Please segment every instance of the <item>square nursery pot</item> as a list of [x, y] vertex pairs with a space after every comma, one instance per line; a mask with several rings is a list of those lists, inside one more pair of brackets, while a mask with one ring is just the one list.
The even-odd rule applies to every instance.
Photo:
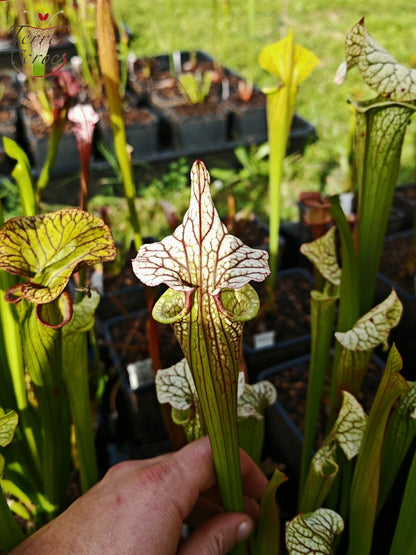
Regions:
[[280, 232], [285, 241], [286, 246], [283, 261], [283, 268], [288, 268], [297, 266], [306, 268], [309, 270], [311, 265], [305, 256], [300, 251], [300, 246], [304, 243], [312, 241], [312, 233], [310, 227], [302, 221], [298, 221], [294, 222], [286, 222], [281, 224], [280, 228]]
[[[132, 161], [141, 161], [151, 159], [157, 156], [158, 151], [159, 117], [152, 109], [144, 107], [128, 106], [124, 110], [124, 119], [127, 143], [133, 148], [132, 157]], [[114, 149], [113, 135], [110, 118], [108, 112], [102, 112], [99, 124], [99, 129], [108, 148]]]
[[287, 152], [288, 154], [297, 153], [303, 153], [307, 145], [317, 140], [316, 130], [313, 125], [308, 122], [301, 117], [295, 114], [292, 121]]
[[13, 161], [8, 158], [3, 147], [3, 137], [7, 137], [17, 141], [17, 127], [18, 123], [17, 118], [17, 113], [15, 107], [11, 105], [7, 106], [2, 105], [0, 109], [0, 174], [9, 174], [9, 173], [13, 166]]
[[[233, 150], [237, 144], [245, 145], [260, 143], [267, 140], [267, 124], [265, 96], [255, 87], [253, 97], [248, 101], [243, 103], [237, 93], [240, 83], [246, 83], [243, 79], [231, 70], [214, 61], [212, 57], [201, 51], [185, 52], [138, 59], [130, 64], [129, 77], [129, 89], [134, 92], [140, 104], [149, 105], [160, 115], [161, 121], [160, 135], [161, 155], [171, 156], [179, 152], [183, 155], [200, 155], [201, 151], [214, 152], [226, 149]], [[189, 72], [212, 72], [213, 78], [209, 94], [204, 105], [214, 104], [224, 113], [218, 117], [211, 113], [210, 117], [199, 120], [196, 115], [189, 127], [183, 120], [184, 98], [176, 76], [182, 71]], [[303, 152], [306, 145], [317, 137], [314, 127], [295, 114], [292, 124], [288, 153]], [[193, 106], [192, 111], [200, 111]], [[194, 132], [189, 131], [193, 126]]]
[[[50, 135], [49, 129], [38, 114], [31, 110], [24, 108], [19, 110], [20, 118], [22, 123], [23, 137], [26, 143], [29, 157], [37, 171], [40, 172], [47, 158], [49, 149]], [[80, 168], [80, 164], [78, 150], [75, 136], [72, 130], [73, 124], [68, 121], [65, 125], [64, 131], [61, 138], [55, 163], [52, 173], [55, 176], [67, 175], [79, 172]]]
[[387, 227], [386, 234], [390, 235], [410, 228], [411, 226], [408, 215], [404, 209], [393, 203], [390, 213]]
[[185, 103], [185, 98], [180, 89], [178, 83], [175, 78], [171, 76], [172, 77], [167, 77], [162, 81], [154, 83], [153, 86], [149, 92], [149, 104], [154, 110], [162, 113], [169, 108]]
[[[166, 286], [162, 285], [150, 288], [143, 285], [137, 278], [133, 271], [131, 261], [138, 253], [133, 241], [127, 252], [123, 253], [124, 265], [120, 268], [117, 264], [113, 274], [111, 270], [111, 263], [109, 263], [110, 267], [104, 273], [92, 272], [90, 279], [90, 286], [96, 288], [101, 293], [101, 299], [96, 311], [96, 319], [102, 324], [117, 317], [124, 317], [131, 313], [137, 313], [148, 308], [148, 296], [154, 303], [166, 288]], [[146, 236], [142, 238], [144, 244], [149, 244], [157, 241], [156, 237]], [[119, 367], [119, 361], [116, 357], [115, 362], [116, 366]], [[123, 251], [123, 247], [119, 244], [119, 248]], [[97, 274], [97, 277], [94, 285], [94, 278]]]
[[[101, 437], [107, 439], [105, 450], [112, 463], [123, 458], [145, 458], [171, 449], [155, 389], [154, 376], [149, 350], [148, 325], [149, 314], [146, 308], [112, 318], [104, 322], [102, 328], [101, 346], [103, 353], [103, 359], [108, 361], [114, 371], [107, 404], [104, 403]], [[165, 325], [157, 324], [157, 328], [161, 350], [162, 367], [169, 367], [183, 358], [179, 345], [170, 327]]]
[[[242, 100], [238, 94], [234, 94], [223, 102], [229, 111], [229, 132], [230, 140], [241, 141], [252, 143], [259, 143], [267, 141], [268, 137], [266, 101], [266, 97], [262, 92], [255, 88], [252, 97], [247, 101]], [[295, 113], [292, 122], [287, 150], [288, 155], [297, 152], [303, 153], [307, 145], [316, 140], [316, 129], [309, 123]]]
[[376, 294], [377, 302], [384, 300], [390, 293], [392, 288], [394, 288], [403, 305], [403, 313], [402, 318], [398, 326], [392, 330], [391, 335], [403, 359], [403, 373], [408, 380], [416, 380], [416, 368], [414, 362], [414, 358], [416, 354], [416, 343], [415, 338], [416, 328], [416, 248], [413, 242], [414, 230], [410, 229], [386, 237], [383, 248], [378, 276]]
[[253, 94], [248, 101], [242, 100], [238, 93], [234, 93], [223, 102], [229, 111], [229, 119], [230, 127], [229, 132], [231, 140], [244, 140], [256, 142], [263, 142], [267, 141], [267, 128], [266, 97], [259, 89], [254, 89]]
[[[297, 497], [297, 480], [300, 473], [303, 442], [304, 413], [306, 400], [308, 375], [310, 360], [310, 353], [266, 369], [258, 375], [258, 381], [267, 380], [275, 385], [277, 392], [277, 400], [268, 410], [266, 418], [265, 449], [265, 456], [271, 457], [274, 462], [284, 463], [287, 474]], [[381, 358], [374, 354], [363, 384], [362, 389], [357, 397], [367, 414], [371, 407], [385, 364]], [[322, 406], [317, 429], [317, 448], [325, 438], [326, 416], [326, 409]], [[330, 383], [327, 379], [327, 387]]]
[[167, 434], [159, 404], [157, 398], [154, 380], [133, 391], [120, 382], [118, 375], [114, 374], [108, 378], [99, 409], [99, 424], [96, 433], [96, 449], [99, 468], [102, 474], [113, 465], [123, 460], [151, 458], [172, 450], [172, 445]]
[[[148, 327], [149, 314], [147, 308], [107, 319], [103, 324], [103, 332], [105, 344], [109, 351], [113, 366], [117, 369], [121, 377], [132, 390], [137, 389], [149, 382], [153, 381], [153, 372], [151, 364]], [[171, 366], [183, 358], [181, 349], [171, 328], [163, 324], [155, 323], [159, 340], [161, 363], [163, 368]]]
[[0, 75], [0, 87], [2, 95], [1, 98], [0, 103], [1, 109], [11, 107], [16, 108], [18, 104], [19, 86], [17, 79], [11, 75]]
[[259, 284], [253, 284], [260, 296], [260, 311], [256, 318], [246, 323], [244, 328], [243, 343], [244, 355], [247, 366], [250, 381], [255, 382], [260, 372], [274, 365], [310, 352], [310, 295], [314, 282], [312, 274], [303, 268], [293, 268], [279, 271], [274, 294], [276, 308], [269, 311], [267, 307], [267, 292], [264, 282]]
[[145, 287], [139, 283], [140, 284], [116, 288], [112, 287], [108, 291], [106, 287], [96, 311], [96, 319], [98, 318], [100, 322], [105, 322], [116, 317], [124, 316], [129, 313], [133, 313], [146, 308], [146, 298]]
[[[280, 232], [285, 241], [286, 247], [284, 253], [284, 257], [282, 261], [282, 268], [297, 266], [304, 267], [311, 271], [312, 265], [304, 255], [299, 251], [302, 244], [312, 241], [313, 237], [311, 227], [302, 220], [302, 216], [301, 207], [299, 206], [301, 212], [299, 221], [295, 222], [286, 222], [280, 225]], [[408, 221], [405, 211], [396, 205], [392, 205], [386, 231], [388, 235], [408, 229], [407, 223]]]
[[414, 223], [415, 213], [416, 209], [415, 208], [416, 184], [412, 183], [398, 186], [395, 191], [394, 198], [394, 204], [399, 208], [404, 211], [406, 217], [405, 228], [413, 227]]
[[[269, 228], [265, 222], [253, 214], [237, 216], [230, 222], [225, 218], [223, 221], [227, 228], [229, 233], [237, 237], [246, 245], [252, 248], [269, 249], [269, 237], [270, 233]], [[278, 267], [283, 269], [282, 263], [284, 256], [286, 243], [283, 237], [279, 236]]]
[[196, 154], [212, 149], [218, 150], [226, 146], [227, 138], [227, 114], [222, 105], [212, 102], [207, 102], [193, 105], [186, 104], [182, 104], [170, 107], [164, 113], [168, 123], [171, 144], [174, 149], [191, 154]]

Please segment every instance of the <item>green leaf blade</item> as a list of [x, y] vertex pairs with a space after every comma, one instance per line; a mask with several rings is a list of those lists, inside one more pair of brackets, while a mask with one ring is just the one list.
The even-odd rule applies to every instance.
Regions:
[[356, 114], [356, 148], [358, 187], [358, 220], [359, 224], [358, 253], [360, 288], [360, 310], [362, 314], [368, 311], [372, 305], [378, 267], [397, 181], [402, 145], [410, 119], [415, 110], [416, 106], [400, 104], [378, 98], [367, 102], [352, 103]]
[[90, 403], [88, 365], [88, 355], [87, 332], [94, 326], [94, 314], [100, 300], [99, 292], [92, 290], [89, 296], [84, 296], [80, 303], [74, 304], [74, 314], [71, 320], [62, 330], [63, 339], [62, 343], [63, 377], [66, 385], [77, 444], [81, 487], [83, 494], [98, 481], [98, 470]]
[[278, 555], [281, 553], [280, 522], [279, 510], [276, 501], [276, 492], [280, 485], [284, 483], [287, 479], [285, 475], [276, 469], [261, 499], [259, 520], [252, 552], [258, 555]]
[[416, 494], [416, 455], [415, 453], [409, 472], [400, 509], [397, 523], [390, 551], [390, 555], [413, 555], [416, 551], [416, 530], [414, 518], [414, 510]]
[[19, 189], [19, 193], [22, 210], [22, 214], [25, 216], [33, 216], [37, 211], [37, 205], [35, 191], [35, 186], [32, 177], [30, 161], [23, 149], [14, 141], [7, 137], [3, 137], [3, 144], [5, 152], [9, 157], [16, 160], [16, 164], [12, 171], [12, 175], [15, 179]]
[[351, 553], [360, 553], [364, 555], [370, 553], [378, 501], [381, 467], [381, 455], [387, 422], [393, 405], [399, 396], [408, 391], [408, 385], [405, 379], [401, 377], [399, 373], [402, 365], [397, 349], [393, 346], [389, 354], [384, 373], [371, 409], [361, 448], [355, 469], [351, 488], [350, 507], [350, 521], [349, 548]]
[[336, 297], [324, 294], [314, 289], [311, 293], [311, 354], [305, 411], [305, 419], [304, 440], [302, 450], [299, 496], [301, 497], [303, 492], [308, 469], [312, 454], [324, 384], [330, 356], [330, 347], [332, 342], [336, 311]]
[[416, 435], [416, 382], [412, 383], [409, 392], [401, 396], [389, 422], [383, 447], [381, 478], [379, 504], [378, 510], [380, 510], [388, 496], [401, 465]]

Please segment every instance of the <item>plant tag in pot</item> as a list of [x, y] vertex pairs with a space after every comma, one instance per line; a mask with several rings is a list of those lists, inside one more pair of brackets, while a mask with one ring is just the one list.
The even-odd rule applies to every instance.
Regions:
[[175, 73], [178, 74], [182, 71], [182, 67], [181, 52], [176, 50], [172, 53], [172, 57], [174, 69]]
[[275, 330], [270, 330], [272, 331], [268, 331], [257, 334], [254, 335], [254, 346], [257, 350], [259, 348], [268, 347], [274, 345], [275, 341]]
[[226, 78], [225, 77], [222, 81], [222, 99], [226, 100], [227, 99], [230, 97], [230, 89], [229, 80]]
[[130, 386], [133, 391], [138, 389], [142, 385], [146, 383], [152, 382], [154, 379], [154, 375], [152, 365], [151, 358], [147, 358], [142, 360], [131, 363], [127, 365], [127, 369], [129, 378], [129, 382]]

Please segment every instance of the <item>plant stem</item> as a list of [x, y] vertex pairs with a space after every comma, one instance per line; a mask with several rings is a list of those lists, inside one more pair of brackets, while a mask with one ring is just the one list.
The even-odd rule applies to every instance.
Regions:
[[123, 179], [124, 193], [126, 198], [131, 224], [133, 230], [135, 246], [137, 250], [142, 244], [139, 221], [135, 204], [136, 193], [130, 157], [128, 153], [120, 90], [120, 76], [117, 55], [114, 27], [109, 0], [97, 0], [97, 34], [99, 61], [108, 101], [110, 118], [113, 130], [115, 151]]
[[311, 358], [310, 362], [305, 413], [305, 423], [300, 480], [299, 495], [301, 501], [310, 462], [312, 455], [317, 423], [322, 396], [322, 391], [330, 357], [330, 349], [332, 338], [335, 319], [337, 297], [333, 296], [325, 295], [317, 291], [312, 291], [311, 296], [311, 330], [312, 334], [311, 347]]
[[278, 266], [279, 234], [280, 222], [280, 191], [283, 173], [283, 164], [286, 152], [293, 112], [293, 104], [291, 100], [292, 91], [294, 51], [294, 42], [290, 39], [288, 47], [287, 73], [282, 87], [276, 92], [267, 95], [267, 112], [268, 134], [270, 149], [269, 161], [270, 173], [269, 182], [270, 224], [269, 250], [270, 254], [270, 268], [271, 272], [268, 281], [269, 291], [273, 291], [275, 286]]
[[50, 135], [48, 152], [46, 160], [43, 166], [37, 182], [36, 201], [38, 205], [43, 192], [50, 180], [51, 175], [57, 156], [60, 142], [66, 121], [67, 112], [66, 108], [58, 111], [56, 118], [52, 126]]

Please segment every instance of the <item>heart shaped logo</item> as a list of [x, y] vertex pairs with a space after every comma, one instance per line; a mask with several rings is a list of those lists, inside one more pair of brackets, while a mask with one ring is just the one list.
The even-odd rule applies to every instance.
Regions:
[[47, 20], [49, 17], [49, 13], [41, 14], [39, 11], [38, 13], [38, 17], [40, 21], [47, 21]]

